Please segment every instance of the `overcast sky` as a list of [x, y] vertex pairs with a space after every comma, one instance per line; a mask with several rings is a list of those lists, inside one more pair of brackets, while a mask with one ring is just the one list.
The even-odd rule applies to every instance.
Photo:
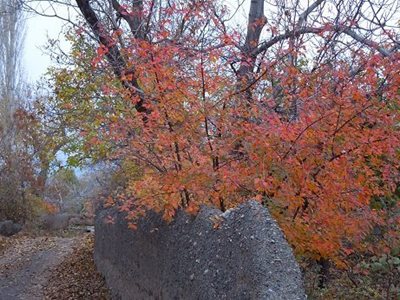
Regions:
[[27, 75], [27, 81], [33, 82], [39, 79], [45, 73], [51, 62], [49, 57], [43, 50], [49, 38], [53, 39], [64, 38], [60, 34], [62, 30], [63, 21], [56, 18], [37, 16], [32, 16], [27, 19], [26, 28], [26, 37], [24, 51], [24, 64]]

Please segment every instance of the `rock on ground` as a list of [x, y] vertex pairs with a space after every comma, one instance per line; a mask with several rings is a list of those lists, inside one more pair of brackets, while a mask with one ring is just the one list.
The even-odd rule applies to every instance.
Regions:
[[8, 220], [0, 222], [0, 235], [6, 236], [8, 237], [14, 235], [20, 231], [21, 231], [22, 227], [20, 224], [14, 223], [14, 222], [10, 220]]

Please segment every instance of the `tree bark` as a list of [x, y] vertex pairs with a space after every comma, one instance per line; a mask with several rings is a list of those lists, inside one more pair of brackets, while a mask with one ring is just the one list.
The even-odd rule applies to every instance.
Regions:
[[[84, 18], [89, 25], [92, 31], [99, 40], [98, 41], [108, 49], [106, 56], [113, 70], [114, 74], [118, 77], [125, 88], [134, 96], [138, 96], [139, 99], [135, 105], [136, 110], [141, 113], [149, 114], [150, 110], [145, 105], [145, 96], [139, 86], [137, 78], [134, 70], [129, 70], [117, 44], [113, 42], [111, 37], [98, 18], [89, 1], [90, 0], [75, 0]], [[128, 24], [133, 26], [132, 29], [134, 31], [139, 28], [134, 26], [139, 26], [137, 21], [133, 20]], [[124, 79], [126, 74], [132, 75], [130, 80]], [[113, 1], [113, 6], [118, 7], [117, 2]], [[126, 19], [130, 20], [130, 17], [125, 15]], [[142, 119], [147, 120], [145, 114]], [[136, 1], [140, 6], [140, 1]], [[120, 14], [124, 15], [121, 11], [120, 7]]]
[[238, 81], [237, 90], [245, 90], [246, 99], [251, 102], [252, 94], [250, 88], [247, 88], [251, 83], [254, 78], [254, 71], [256, 60], [258, 53], [255, 53], [255, 49], [258, 47], [262, 30], [266, 23], [266, 19], [264, 13], [264, 0], [252, 0], [250, 6], [249, 17], [247, 27], [247, 32], [245, 42], [242, 48], [242, 58], [241, 63], [239, 69], [237, 73], [237, 77]]

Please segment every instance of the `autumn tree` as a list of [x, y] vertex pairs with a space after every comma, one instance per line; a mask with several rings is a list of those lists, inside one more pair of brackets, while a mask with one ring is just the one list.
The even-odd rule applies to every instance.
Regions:
[[[317, 259], [328, 258], [343, 266], [348, 255], [355, 251], [365, 251], [370, 245], [365, 242], [375, 226], [380, 226], [387, 218], [388, 210], [373, 204], [394, 195], [398, 184], [399, 114], [399, 26], [395, 13], [399, 2], [343, 1], [318, 0], [312, 3], [293, 1], [274, 1], [266, 5], [263, 0], [250, 1], [246, 28], [232, 26], [232, 19], [241, 6], [231, 10], [220, 1], [97, 1], [78, 0], [65, 3], [79, 12], [80, 20], [75, 23], [68, 35], [73, 47], [63, 66], [52, 71], [56, 96], [53, 100], [71, 124], [70, 135], [75, 136], [73, 149], [78, 156], [118, 162], [134, 162], [137, 167], [126, 185], [125, 192], [116, 201], [133, 222], [150, 209], [162, 212], [169, 221], [179, 207], [195, 213], [201, 204], [214, 205], [225, 210], [254, 197], [270, 208], [298, 253]], [[391, 242], [397, 245], [398, 201], [390, 211], [391, 227], [387, 227], [384, 234], [392, 236]], [[380, 251], [390, 251], [383, 244]]]
[[44, 114], [43, 107], [44, 92], [39, 93], [26, 84], [22, 64], [26, 14], [22, 9], [21, 2], [16, 0], [10, 1], [1, 0], [0, 5], [0, 136], [0, 219], [11, 219], [23, 222], [45, 208], [43, 201], [43, 195], [45, 183], [56, 154], [62, 144], [63, 137], [62, 132], [63, 128], [57, 123], [57, 119], [52, 116], [50, 121], [50, 106], [46, 104], [46, 114]]

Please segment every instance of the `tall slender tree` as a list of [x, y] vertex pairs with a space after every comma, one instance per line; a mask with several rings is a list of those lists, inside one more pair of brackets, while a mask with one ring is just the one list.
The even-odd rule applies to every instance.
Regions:
[[22, 91], [24, 83], [22, 68], [23, 52], [23, 47], [25, 35], [25, 20], [20, 6], [17, 0], [0, 0], [0, 105], [0, 118], [2, 126], [6, 127], [11, 122], [12, 116], [17, 108], [20, 104]]
[[[22, 104], [22, 95], [24, 82], [22, 68], [23, 48], [25, 33], [25, 23], [24, 14], [17, 0], [0, 0], [0, 191], [0, 204], [2, 212], [6, 216], [0, 216], [17, 219], [25, 218], [25, 181], [26, 177], [21, 174], [26, 157], [26, 153], [22, 136], [19, 132], [15, 116], [18, 109]], [[25, 170], [26, 174], [30, 173]]]

